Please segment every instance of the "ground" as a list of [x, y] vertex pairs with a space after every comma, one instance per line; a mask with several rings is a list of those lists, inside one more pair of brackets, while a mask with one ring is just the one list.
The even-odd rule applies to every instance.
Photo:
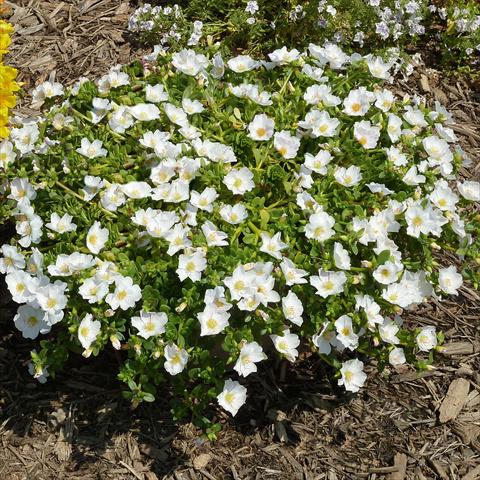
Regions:
[[[177, 425], [171, 421], [166, 400], [134, 409], [121, 398], [121, 384], [114, 379], [115, 355], [69, 364], [64, 374], [44, 386], [34, 382], [25, 370], [31, 343], [22, 339], [11, 325], [11, 306], [0, 286], [0, 477], [10, 480], [31, 479], [131, 479], [220, 480], [277, 479], [281, 480], [388, 479], [453, 479], [472, 480], [480, 478], [480, 296], [467, 284], [458, 297], [439, 304], [435, 302], [409, 313], [407, 320], [410, 324], [434, 325], [445, 332], [447, 349], [437, 360], [435, 369], [420, 376], [409, 370], [376, 373], [375, 364], [368, 365], [369, 386], [356, 395], [347, 395], [327, 379], [324, 364], [314, 356], [306, 357], [296, 366], [265, 364], [259, 376], [251, 381], [249, 403], [233, 421], [219, 411], [213, 414], [225, 425], [216, 442], [208, 442], [188, 421]], [[20, 79], [28, 89], [52, 77], [69, 85], [82, 75], [97, 77], [113, 65], [127, 62], [140, 52], [124, 39], [124, 29], [131, 7], [116, 0], [50, 1], [18, 0], [9, 4], [17, 30], [9, 62], [21, 70]], [[431, 101], [438, 100], [451, 110], [457, 121], [456, 131], [474, 163], [464, 174], [478, 179], [480, 172], [479, 95], [470, 82], [420, 67], [410, 81], [394, 83], [397, 93], [419, 91]], [[21, 113], [29, 113], [28, 97], [19, 102]]]

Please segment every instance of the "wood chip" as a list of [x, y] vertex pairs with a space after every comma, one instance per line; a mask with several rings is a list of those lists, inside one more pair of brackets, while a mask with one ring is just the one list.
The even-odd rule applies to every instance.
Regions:
[[470, 387], [470, 382], [462, 377], [457, 379], [453, 380], [449, 387], [448, 391], [440, 407], [439, 419], [441, 423], [445, 423], [456, 418], [462, 409], [466, 401]]
[[209, 453], [203, 453], [194, 458], [193, 463], [193, 467], [197, 470], [203, 470], [208, 464], [211, 461], [212, 457]]
[[389, 477], [388, 476], [389, 480], [402, 480], [406, 477], [407, 461], [407, 456], [403, 453], [396, 453], [394, 459], [394, 465], [397, 469], [396, 471], [391, 473]]
[[464, 476], [463, 475], [462, 480], [479, 480], [480, 478], [480, 465], [479, 465]]

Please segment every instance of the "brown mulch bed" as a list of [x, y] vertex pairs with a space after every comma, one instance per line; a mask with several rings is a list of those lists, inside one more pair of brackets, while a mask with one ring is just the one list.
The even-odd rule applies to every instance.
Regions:
[[[259, 376], [251, 379], [249, 403], [233, 422], [220, 412], [214, 413], [225, 425], [216, 442], [208, 443], [190, 423], [172, 423], [167, 402], [163, 400], [134, 409], [120, 397], [121, 385], [114, 379], [116, 364], [114, 354], [70, 364], [63, 375], [41, 386], [25, 372], [31, 342], [23, 340], [7, 321], [10, 309], [0, 291], [0, 478], [8, 480], [33, 479], [105, 480], [142, 479], [201, 480], [294, 479], [317, 480], [368, 479], [372, 480], [433, 479], [480, 479], [480, 295], [466, 286], [458, 298], [423, 306], [408, 315], [407, 322], [434, 325], [445, 332], [447, 350], [437, 361], [435, 369], [420, 376], [408, 369], [377, 374], [374, 365], [369, 365], [369, 385], [356, 396], [346, 394], [328, 381], [324, 364], [313, 355], [293, 367], [265, 363]], [[48, 1], [20, 0], [9, 3], [17, 30], [9, 61], [21, 70], [20, 78], [28, 89], [51, 77], [67, 85], [81, 76], [96, 77], [118, 63], [125, 63], [139, 54], [125, 41], [124, 32], [130, 9], [128, 3], [117, 0]], [[412, 88], [447, 105], [460, 123], [455, 127], [463, 147], [476, 163], [469, 168], [468, 176], [480, 177], [480, 113], [479, 96], [464, 79], [445, 79], [437, 71], [420, 71], [407, 82], [394, 84], [396, 91], [411, 92]]]

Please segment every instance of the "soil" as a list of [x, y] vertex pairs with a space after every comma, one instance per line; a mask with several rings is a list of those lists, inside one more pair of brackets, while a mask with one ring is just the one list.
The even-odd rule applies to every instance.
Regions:
[[[262, 365], [260, 374], [249, 381], [250, 400], [233, 421], [219, 410], [211, 412], [224, 426], [216, 442], [208, 442], [190, 422], [176, 423], [171, 420], [166, 390], [157, 402], [133, 409], [121, 396], [122, 385], [115, 380], [116, 362], [112, 351], [97, 359], [72, 361], [60, 376], [42, 386], [29, 377], [26, 366], [32, 342], [23, 340], [11, 323], [12, 306], [0, 285], [0, 478], [10, 480], [30, 479], [109, 480], [138, 479], [201, 480], [295, 479], [316, 480], [368, 479], [372, 480], [433, 479], [480, 479], [480, 295], [466, 284], [457, 297], [419, 307], [405, 317], [410, 324], [433, 325], [445, 332], [446, 348], [431, 371], [418, 374], [407, 368], [378, 373], [374, 364], [367, 365], [368, 387], [356, 395], [348, 395], [328, 381], [324, 363], [312, 354], [293, 367], [284, 363]], [[8, 62], [21, 70], [20, 78], [27, 90], [51, 77], [67, 85], [84, 75], [96, 78], [117, 63], [126, 63], [140, 54], [123, 37], [131, 6], [117, 0], [48, 1], [38, 0], [18, 0], [9, 4], [17, 30]], [[419, 92], [431, 101], [438, 100], [449, 108], [458, 122], [455, 129], [473, 162], [464, 176], [480, 177], [480, 94], [468, 81], [420, 67], [410, 79], [393, 85], [397, 93]], [[21, 113], [29, 113], [28, 98], [20, 102]]]

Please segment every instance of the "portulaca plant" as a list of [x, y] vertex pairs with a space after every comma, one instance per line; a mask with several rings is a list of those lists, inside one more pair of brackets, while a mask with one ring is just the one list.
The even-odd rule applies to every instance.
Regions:
[[37, 87], [35, 101], [44, 104], [43, 117], [12, 128], [11, 138], [1, 143], [2, 212], [15, 222], [17, 235], [1, 249], [0, 270], [19, 309], [13, 321], [24, 337], [37, 340], [30, 371], [41, 382], [57, 373], [70, 355], [97, 356], [103, 349], [117, 349], [123, 362], [118, 376], [129, 386], [126, 396], [136, 402], [153, 400], [162, 383], [172, 387], [175, 417], [193, 409], [197, 420], [212, 400], [234, 415], [249, 398], [245, 378], [260, 371], [266, 358], [280, 357], [292, 363], [314, 352], [330, 365], [337, 384], [354, 393], [366, 383], [365, 362], [375, 358], [380, 368], [408, 363], [419, 369], [428, 368], [443, 339], [433, 326], [414, 326], [404, 320], [404, 313], [431, 298], [457, 295], [464, 279], [455, 266], [446, 264], [441, 251], [455, 251], [463, 258], [464, 276], [478, 286], [478, 275], [469, 267], [478, 255], [478, 216], [470, 204], [480, 199], [479, 183], [458, 179], [459, 168], [469, 160], [457, 144], [449, 113], [438, 104], [431, 110], [418, 98], [396, 98], [389, 84], [392, 60], [347, 54], [333, 44], [311, 45], [305, 54], [285, 47], [271, 53], [267, 61], [240, 56], [224, 61], [218, 53], [212, 58], [188, 49], [113, 69], [97, 82], [83, 79], [71, 89]]

